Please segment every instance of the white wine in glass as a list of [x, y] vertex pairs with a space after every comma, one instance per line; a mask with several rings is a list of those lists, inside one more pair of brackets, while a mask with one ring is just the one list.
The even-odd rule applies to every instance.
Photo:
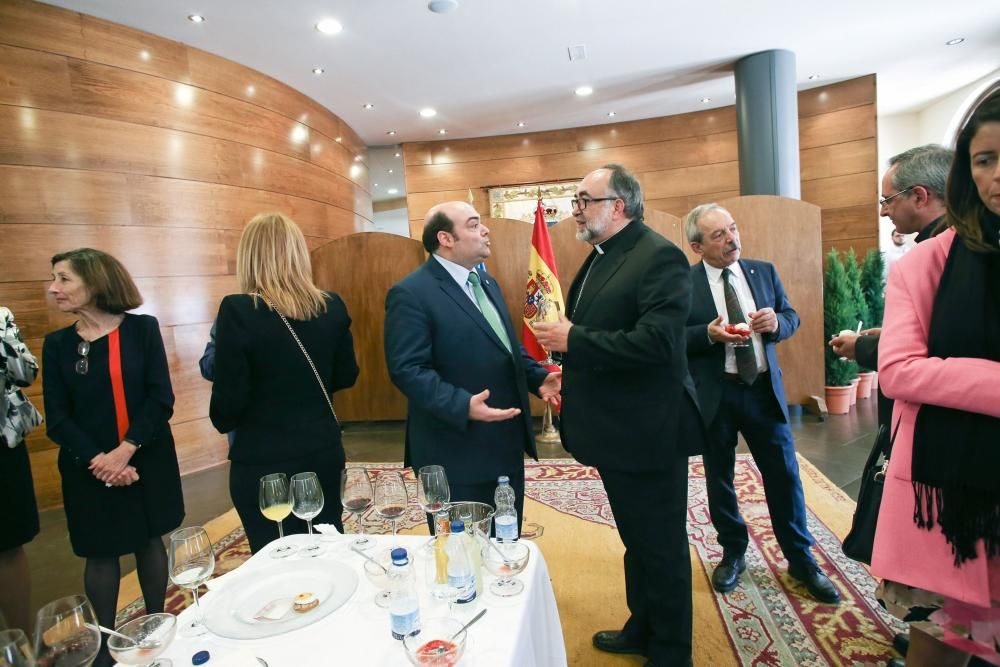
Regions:
[[358, 536], [351, 544], [352, 548], [365, 550], [371, 546], [374, 542], [364, 535], [363, 515], [373, 504], [373, 493], [372, 484], [367, 470], [362, 467], [352, 467], [341, 470], [341, 501], [344, 509], [357, 517], [359, 529]]
[[51, 602], [38, 611], [36, 618], [35, 641], [35, 656], [38, 667], [85, 667], [92, 663], [100, 650], [101, 642], [100, 630], [96, 620], [96, 615], [88, 599], [81, 595], [73, 595]]
[[183, 637], [195, 637], [204, 634], [207, 630], [204, 625], [202, 612], [199, 600], [198, 587], [210, 578], [214, 571], [215, 562], [212, 544], [205, 529], [197, 526], [180, 529], [171, 534], [168, 552], [170, 578], [177, 586], [190, 589], [194, 598], [195, 614], [194, 621], [179, 628], [178, 633]]
[[306, 520], [310, 539], [310, 544], [299, 551], [301, 555], [307, 557], [318, 557], [324, 552], [319, 543], [318, 536], [314, 535], [312, 527], [312, 519], [319, 515], [324, 506], [324, 495], [317, 474], [313, 472], [295, 474], [291, 479], [292, 501], [292, 511], [296, 517]]
[[268, 474], [261, 478], [259, 484], [259, 504], [262, 514], [268, 519], [278, 523], [279, 545], [269, 553], [272, 558], [283, 558], [295, 552], [297, 547], [282, 542], [284, 537], [282, 521], [292, 513], [292, 501], [289, 481], [286, 474], [282, 473]]

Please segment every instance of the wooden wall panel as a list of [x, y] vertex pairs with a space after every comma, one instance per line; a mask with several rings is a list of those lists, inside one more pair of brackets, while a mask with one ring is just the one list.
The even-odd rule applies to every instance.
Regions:
[[[262, 74], [182, 44], [103, 20], [27, 0], [1, 0], [0, 5], [0, 227], [5, 261], [0, 262], [0, 302], [12, 308], [32, 349], [40, 355], [43, 336], [74, 321], [53, 308], [46, 296], [52, 254], [87, 245], [116, 255], [132, 273], [146, 301], [138, 311], [155, 315], [160, 322], [177, 400], [172, 424], [183, 474], [225, 461], [226, 437], [215, 432], [208, 419], [209, 383], [201, 379], [197, 365], [222, 296], [236, 291], [235, 252], [243, 225], [259, 211], [280, 211], [299, 221], [311, 249], [319, 249], [340, 237], [373, 227], [365, 149], [355, 132], [314, 100]], [[46, 508], [61, 503], [55, 448], [42, 429], [28, 439], [39, 502]], [[44, 388], [38, 382], [27, 391], [41, 408]]]

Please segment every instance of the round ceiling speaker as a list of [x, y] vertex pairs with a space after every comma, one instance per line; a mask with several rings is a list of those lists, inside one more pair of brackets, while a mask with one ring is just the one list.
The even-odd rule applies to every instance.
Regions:
[[458, 0], [431, 0], [428, 4], [428, 9], [433, 12], [438, 13], [448, 13], [458, 8], [459, 4]]

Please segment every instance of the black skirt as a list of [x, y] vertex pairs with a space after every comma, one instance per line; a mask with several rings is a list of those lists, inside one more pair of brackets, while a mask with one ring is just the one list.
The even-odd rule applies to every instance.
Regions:
[[39, 532], [39, 518], [28, 452], [24, 442], [13, 448], [0, 445], [0, 505], [4, 510], [0, 515], [0, 552], [17, 548], [31, 541]]

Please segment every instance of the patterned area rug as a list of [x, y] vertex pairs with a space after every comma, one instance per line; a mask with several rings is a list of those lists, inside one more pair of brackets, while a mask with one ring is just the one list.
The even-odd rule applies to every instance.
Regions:
[[[766, 507], [761, 476], [749, 455], [738, 455], [735, 479], [741, 506], [752, 539], [747, 554], [748, 571], [737, 589], [726, 595], [710, 594], [728, 637], [735, 664], [758, 666], [800, 665], [805, 667], [880, 665], [893, 656], [891, 637], [905, 628], [880, 608], [873, 598], [875, 582], [865, 567], [843, 556], [837, 534], [808, 507], [808, 525], [817, 542], [814, 553], [820, 565], [836, 584], [844, 600], [839, 606], [816, 604], [786, 572], [787, 565], [776, 543]], [[615, 524], [597, 471], [566, 460], [545, 460], [526, 464], [526, 495], [562, 515], [613, 528]], [[690, 459], [688, 532], [706, 578], [722, 556], [709, 517], [701, 457]], [[800, 458], [804, 485], [828, 494], [825, 513], [836, 512], [836, 522], [841, 526], [853, 510], [853, 503], [809, 463]], [[248, 544], [239, 526], [216, 542], [216, 575], [231, 571], [249, 557]], [[399, 525], [400, 530], [426, 532], [424, 516], [413, 503]], [[167, 610], [176, 613], [190, 604], [190, 594], [170, 585], [167, 597]], [[552, 542], [546, 545], [547, 561], [555, 582], [564, 563]], [[371, 511], [364, 517], [367, 532], [390, 533], [390, 525]], [[119, 611], [119, 623], [142, 612], [141, 598]], [[541, 535], [546, 527], [533, 525], [528, 515], [524, 533]], [[416, 482], [410, 469], [403, 472], [414, 499]], [[384, 469], [398, 470], [400, 465], [380, 464], [367, 466], [374, 473]], [[697, 664], [699, 637], [695, 629], [695, 648]], [[563, 607], [558, 585], [555, 595]], [[621, 579], [620, 570], [608, 574]], [[347, 530], [356, 531], [353, 519]]]

